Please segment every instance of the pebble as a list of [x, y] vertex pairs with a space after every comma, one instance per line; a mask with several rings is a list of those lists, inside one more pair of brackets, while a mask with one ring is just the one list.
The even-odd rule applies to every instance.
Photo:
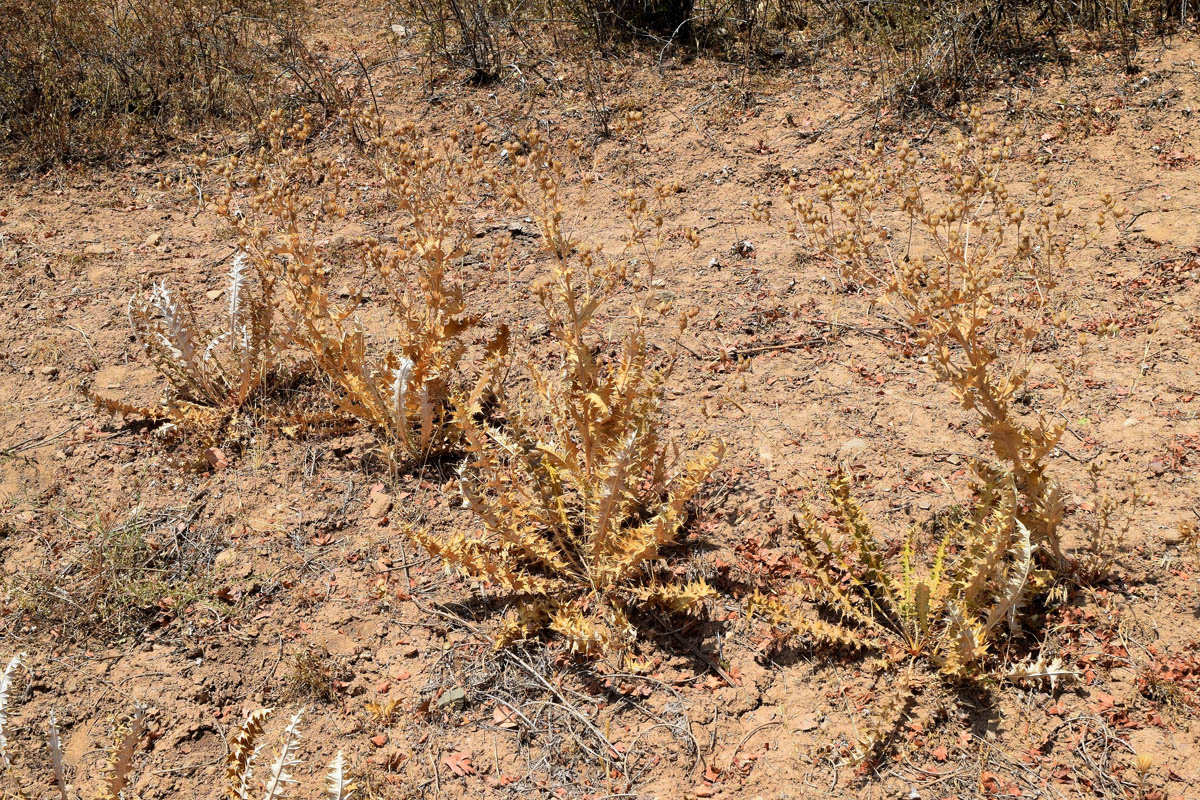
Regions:
[[837, 455], [839, 461], [849, 460], [862, 453], [869, 447], [869, 443], [863, 438], [855, 437], [843, 443], [839, 449]]
[[368, 518], [377, 519], [384, 517], [391, 510], [393, 502], [391, 497], [386, 491], [383, 483], [377, 483], [371, 488], [367, 504], [366, 514]]

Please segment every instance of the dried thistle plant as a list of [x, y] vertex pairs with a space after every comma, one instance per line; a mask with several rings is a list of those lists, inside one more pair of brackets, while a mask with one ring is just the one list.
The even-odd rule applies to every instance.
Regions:
[[890, 555], [852, 494], [848, 476], [839, 473], [830, 483], [833, 525], [824, 524], [808, 505], [788, 528], [807, 566], [805, 577], [779, 596], [755, 592], [746, 603], [747, 612], [768, 622], [776, 645], [795, 639], [819, 648], [831, 648], [871, 656], [865, 663], [880, 675], [904, 675], [892, 687], [848, 755], [853, 763], [868, 763], [883, 756], [903, 723], [918, 712], [917, 693], [940, 689], [930, 681], [935, 672], [947, 686], [991, 687], [1000, 682], [1056, 684], [1079, 677], [1058, 659], [1041, 656], [1012, 664], [1012, 645], [1028, 633], [1031, 614], [1053, 578], [1052, 572], [1039, 566], [1031, 535], [1017, 514], [1018, 493], [1012, 475], [982, 484], [973, 508], [944, 522], [945, 529], [932, 552], [917, 544], [918, 529], [911, 529], [897, 556]]
[[[111, 743], [101, 751], [105, 755], [92, 796], [100, 800], [121, 800], [133, 797], [129, 789], [136, 751], [147, 730], [146, 720], [151, 711], [139, 703], [124, 722], [114, 724]], [[71, 800], [55, 711], [51, 709], [47, 725], [47, 745], [52, 773], [51, 778], [61, 800]], [[13, 797], [25, 797], [24, 789], [49, 783], [44, 776], [32, 781], [27, 773], [14, 770], [2, 736], [0, 736], [0, 774], [6, 778], [5, 789], [14, 792]], [[19, 663], [24, 654], [11, 660], [0, 683], [0, 720], [4, 717], [8, 699], [7, 694], [11, 673]]]
[[202, 327], [190, 302], [162, 282], [129, 299], [128, 314], [132, 330], [143, 351], [170, 386], [166, 397], [159, 406], [136, 406], [86, 390], [89, 397], [101, 409], [113, 414], [134, 415], [157, 421], [166, 421], [198, 436], [204, 447], [221, 445], [222, 436], [252, 401], [260, 398], [272, 380], [280, 377], [280, 358], [291, 340], [291, 331], [277, 323], [273, 297], [275, 281], [269, 274], [251, 266], [251, 261], [242, 250], [233, 255], [227, 286], [228, 304], [220, 330]]
[[[1043, 562], [1060, 575], [1070, 572], [1073, 564], [1063, 551], [1060, 527], [1066, 508], [1060, 483], [1047, 473], [1048, 461], [1066, 427], [1047, 412], [1031, 417], [1018, 412], [1017, 400], [1025, 395], [1037, 343], [1066, 324], [1067, 315], [1053, 289], [1072, 255], [1093, 240], [1101, 225], [1122, 214], [1109, 194], [1102, 195], [1096, 225], [1070, 229], [1077, 220], [1059, 201], [1048, 176], [1040, 172], [1033, 181], [1033, 196], [1024, 205], [1011, 197], [1004, 166], [1012, 159], [1011, 142], [983, 120], [979, 108], [964, 109], [971, 126], [970, 134], [958, 133], [950, 150], [939, 157], [937, 173], [950, 193], [939, 199], [918, 171], [919, 154], [914, 146], [903, 142], [889, 158], [879, 142], [861, 169], [840, 169], [809, 198], [793, 182], [785, 193], [795, 217], [787, 226], [798, 239], [836, 265], [842, 284], [874, 289], [903, 310], [921, 346], [927, 349], [935, 376], [950, 387], [959, 404], [978, 415], [998, 464], [975, 466], [984, 484], [1000, 485], [1011, 476], [1020, 497], [1016, 513]], [[1066, 363], [1058, 364], [1058, 384], [1064, 405], [1070, 397]], [[767, 216], [764, 204], [755, 203], [756, 215]]]
[[129, 782], [135, 751], [146, 730], [146, 708], [138, 706], [127, 723], [117, 727], [114, 732], [114, 740], [102, 770], [104, 776], [101, 788], [96, 796], [98, 800], [121, 800], [125, 795], [124, 791]]
[[[653, 365], [646, 330], [650, 293], [635, 304], [633, 321], [611, 357], [599, 355], [604, 343], [588, 334], [598, 311], [622, 289], [625, 267], [568, 238], [557, 190], [565, 168], [535, 133], [509, 151], [520, 152], [506, 194], [517, 208], [532, 213], [540, 226], [542, 248], [551, 260], [549, 274], [535, 284], [535, 293], [549, 323], [558, 369], [552, 373], [528, 366], [528, 391], [518, 391], [506, 377], [511, 370], [512, 350], [504, 340], [493, 344], [492, 413], [459, 418], [469, 453], [459, 481], [465, 502], [484, 524], [485, 536], [443, 536], [410, 526], [407, 531], [425, 549], [465, 575], [503, 590], [517, 607], [497, 637], [498, 647], [549, 630], [563, 638], [573, 652], [594, 656], [626, 648], [636, 634], [632, 611], [648, 607], [674, 612], [696, 612], [714, 592], [702, 578], [680, 579], [685, 563], [667, 563], [669, 548], [680, 543], [688, 504], [720, 460], [724, 449], [717, 443], [689, 462], [662, 434], [661, 392], [671, 364]], [[652, 278], [654, 254], [648, 244], [662, 232], [662, 217], [647, 213], [645, 200], [630, 192], [625, 197], [630, 228], [626, 246], [640, 248], [643, 267]]]
[[[305, 710], [299, 710], [291, 717], [281, 735], [278, 752], [260, 780], [255, 778], [254, 771], [264, 747], [261, 741], [271, 709], [260, 709], [250, 713], [245, 722], [235, 730], [229, 741], [221, 796], [230, 800], [283, 800], [291, 795], [291, 789], [297, 782], [292, 770], [304, 763], [297, 755], [300, 739], [299, 725]], [[105, 755], [93, 796], [100, 800], [121, 800], [134, 797], [131, 787], [135, 754], [147, 731], [147, 720], [153, 711], [139, 704], [126, 721], [114, 725], [111, 744], [104, 750]], [[56, 717], [52, 709], [47, 726], [47, 741], [52, 774], [31, 782], [12, 772], [5, 741], [0, 736], [0, 775], [13, 780], [4, 788], [16, 790], [15, 797], [24, 797], [20, 789], [49, 783], [46, 778], [51, 778], [61, 800], [70, 800], [71, 796]], [[342, 752], [338, 751], [326, 769], [324, 800], [350, 800], [357, 789], [348, 774]], [[12, 659], [0, 679], [0, 720], [4, 720], [12, 675], [21, 663], [23, 654]]]
[[[266, 722], [272, 713], [272, 709], [259, 709], [250, 713], [229, 740], [223, 796], [229, 800], [250, 800], [261, 796], [263, 800], [282, 800], [290, 796], [291, 787], [298, 783], [291, 771], [305, 762], [297, 754], [300, 738], [299, 726], [305, 709], [298, 710], [289, 720], [281, 735], [279, 748], [263, 779], [257, 783], [254, 778], [254, 770], [264, 746], [260, 740], [265, 731]], [[326, 768], [324, 800], [350, 800], [357, 788], [347, 774], [343, 753], [339, 750]]]
[[1030, 533], [1018, 517], [1016, 482], [1008, 475], [1002, 483], [981, 486], [979, 500], [970, 512], [948, 520], [932, 558], [923, 558], [915, 542], [916, 530], [910, 532], [897, 558], [888, 558], [866, 516], [853, 497], [849, 479], [841, 473], [829, 483], [835, 523], [831, 530], [807, 505], [789, 527], [809, 568], [806, 580], [798, 584], [788, 601], [755, 594], [749, 608], [782, 628], [784, 636], [802, 635], [821, 645], [879, 653], [894, 664], [919, 656], [953, 681], [995, 679], [1005, 668], [994, 645], [1009, 635], [1022, 632], [1026, 606], [1044, 590], [1052, 575], [1038, 566]]
[[[456, 134], [429, 143], [410, 122], [388, 128], [378, 115], [347, 113], [353, 128], [377, 132], [368, 148], [370, 189], [386, 194], [388, 208], [395, 212], [395, 243], [351, 236], [334, 258], [321, 234], [347, 216], [343, 193], [346, 166], [335, 159], [309, 157], [304, 146], [312, 132], [310, 116], [290, 126], [278, 111], [262, 126], [268, 142], [247, 164], [234, 157], [220, 168], [227, 189], [214, 208], [242, 237], [243, 245], [258, 254], [280, 280], [288, 316], [294, 320], [294, 340], [332, 381], [336, 405], [373, 431], [386, 462], [399, 467], [451, 449], [458, 443], [451, 419], [459, 402], [458, 364], [463, 352], [461, 337], [476, 321], [466, 314], [460, 267], [472, 234], [462, 205], [484, 171], [481, 143], [460, 141]], [[365, 319], [369, 305], [380, 302], [386, 307], [386, 329], [372, 334]], [[345, 299], [331, 281], [347, 280], [355, 274], [369, 286], [372, 295], [347, 290]]]
[[8, 721], [8, 708], [13, 677], [25, 657], [24, 652], [13, 656], [0, 676], [0, 769], [5, 769], [11, 764], [7, 750], [7, 740], [4, 732]]

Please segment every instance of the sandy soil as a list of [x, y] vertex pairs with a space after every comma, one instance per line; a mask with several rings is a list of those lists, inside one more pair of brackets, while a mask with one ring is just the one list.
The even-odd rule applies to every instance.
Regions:
[[[752, 220], [750, 201], [775, 196], [790, 175], [812, 184], [874, 139], [912, 137], [930, 154], [947, 140], [951, 122], [938, 116], [903, 122], [869, 106], [862, 74], [842, 67], [752, 76], [747, 84], [719, 63], [610, 64], [606, 87], [610, 106], [645, 110], [645, 136], [597, 141], [591, 166], [602, 182], [575, 224], [583, 239], [615, 242], [621, 222], [614, 186], [678, 179], [672, 224], [700, 229], [702, 248], [669, 247], [660, 270], [661, 291], [681, 307], [700, 307], [666, 397], [670, 430], [683, 441], [698, 428], [728, 443], [726, 460], [699, 504], [694, 531], [706, 544], [700, 561], [726, 591], [707, 624], [646, 635], [647, 675], [627, 674], [610, 664], [585, 670], [544, 649], [521, 653], [531, 672], [497, 657], [456, 616], [485, 628], [491, 618], [468, 585], [407, 547], [394, 528], [399, 518], [468, 527], [446, 467], [397, 480], [362, 469], [365, 434], [297, 441], [267, 427], [227, 469], [195, 475], [174, 470], [151, 430], [103, 417], [78, 392], [85, 383], [118, 397], [153, 399], [162, 383], [133, 343], [124, 309], [131, 293], [161, 278], [217, 309], [232, 241], [186, 183], [158, 189], [159, 174], [179, 171], [177, 155], [145, 157], [106, 172], [70, 169], [8, 185], [0, 198], [0, 580], [0, 658], [25, 650], [29, 672], [19, 672], [5, 731], [19, 774], [43, 776], [26, 793], [51, 796], [43, 731], [53, 708], [77, 786], [92, 785], [113, 720], [139, 701], [151, 706], [150, 735], [136, 754], [136, 790], [142, 799], [214, 797], [230, 731], [253, 708], [276, 707], [269, 734], [305, 705], [301, 796], [316, 796], [320, 767], [344, 749], [366, 796], [745, 797], [1192, 797], [1200, 794], [1200, 671], [1197, 558], [1178, 545], [1178, 525], [1197, 519], [1200, 387], [1200, 188], [1197, 184], [1200, 43], [1184, 38], [1143, 50], [1139, 75], [1123, 76], [1105, 55], [1082, 50], [1067, 75], [1047, 73], [984, 92], [984, 112], [1016, 136], [1014, 162], [1048, 171], [1073, 208], [1096, 209], [1098, 193], [1112, 190], [1132, 214], [1062, 275], [1078, 331], [1113, 330], [1090, 350], [1052, 467], [1075, 492], [1086, 489], [1087, 464], [1101, 458], [1111, 479], [1134, 478], [1153, 503], [1138, 515], [1113, 581], [1074, 595], [1045, 621], [1046, 647], [1084, 673], [1082, 681], [1055, 690], [1006, 686], [936, 708], [936, 724], [912, 724], [877, 771], [839, 766], [841, 752], [883, 692], [852, 659], [801, 651], [777, 658], [764, 653], [765, 636], [739, 614], [738, 582], [788, 573], [794, 554], [778, 536], [801, 496], [842, 458], [880, 528], [893, 534], [966, 497], [965, 460], [984, 451], [971, 421], [914, 355], [905, 356], [866, 297], [832, 292], [828, 275], [778, 229]], [[140, 608], [119, 634], [85, 612], [86, 598], [58, 600], [59, 616], [30, 614], [29, 597], [52, 596], [66, 566], [101, 535], [134, 519], [153, 543], [158, 565], [193, 564], [195, 594], [178, 607]], [[499, 129], [523, 117], [557, 133], [591, 136], [590, 106], [580, 91], [534, 92], [517, 80], [475, 89], [444, 80], [431, 103], [418, 58], [403, 56], [374, 74], [381, 104], [434, 130], [485, 118]], [[490, 329], [504, 319], [537, 342], [538, 312], [527, 291], [538, 262], [495, 278], [468, 298]], [[355, 17], [346, 28], [331, 17], [322, 30], [332, 46], [390, 52], [393, 37], [381, 19]], [[327, 697], [304, 696], [303, 664], [326, 670]], [[215, 155], [240, 146], [238, 134], [213, 132], [203, 144]], [[737, 372], [721, 354], [762, 346]], [[394, 717], [382, 723], [365, 706], [397, 700]], [[1153, 762], [1144, 783], [1133, 769], [1135, 753]], [[596, 753], [599, 731], [616, 752]]]

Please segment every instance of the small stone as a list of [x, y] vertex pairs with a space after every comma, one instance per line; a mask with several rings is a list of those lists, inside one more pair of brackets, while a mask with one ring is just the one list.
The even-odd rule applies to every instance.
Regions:
[[863, 438], [856, 437], [847, 441], [839, 448], [837, 456], [839, 461], [851, 460], [863, 452], [869, 447], [869, 443]]
[[235, 548], [229, 548], [218, 553], [214, 560], [213, 565], [214, 572], [230, 579], [243, 579], [249, 577], [253, 572], [253, 564], [251, 560]]
[[733, 253], [738, 256], [744, 258], [752, 258], [755, 254], [755, 245], [748, 239], [735, 243], [732, 249]]
[[83, 251], [85, 255], [93, 256], [98, 255], [104, 255], [112, 252], [105, 245], [97, 243], [86, 245]]
[[460, 687], [454, 687], [447, 691], [438, 699], [436, 704], [438, 708], [443, 708], [460, 703], [465, 703], [466, 699], [466, 691]]
[[163, 238], [161, 233], [156, 232], [151, 234], [145, 241], [145, 245], [148, 247], [155, 247], [161, 243]]
[[376, 483], [371, 488], [368, 499], [366, 511], [366, 515], [370, 518], [375, 519], [379, 519], [383, 517], [391, 510], [393, 502], [391, 497], [386, 491], [383, 483]]
[[1159, 460], [1157, 460], [1150, 462], [1149, 469], [1152, 474], [1156, 476], [1160, 476], [1167, 471], [1167, 465], [1163, 462]]
[[1131, 417], [1126, 419], [1123, 423], [1123, 427], [1128, 428], [1136, 425], [1140, 423], [1139, 419], [1135, 417]]
[[803, 732], [812, 731], [819, 727], [819, 721], [815, 714], [809, 714], [797, 720], [794, 731]]
[[50, 377], [56, 376], [59, 372], [59, 368], [57, 366], [49, 365], [41, 368], [40, 372], [43, 376]]
[[388, 742], [388, 738], [387, 734], [378, 734], [370, 739], [372, 744], [377, 747], [381, 747], [385, 746]]
[[206, 296], [210, 301], [218, 299], [224, 292], [225, 290], [219, 288], [206, 291]]

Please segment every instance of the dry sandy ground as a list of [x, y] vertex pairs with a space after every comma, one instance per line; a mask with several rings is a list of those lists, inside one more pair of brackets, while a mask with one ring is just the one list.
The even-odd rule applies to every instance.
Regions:
[[[521, 655], [533, 672], [496, 656], [456, 618], [486, 628], [492, 618], [468, 585], [407, 548], [394, 530], [397, 519], [427, 519], [447, 529], [469, 525], [443, 466], [392, 482], [361, 467], [365, 435], [296, 441], [266, 427], [227, 469], [198, 475], [174, 470], [149, 429], [104, 418], [78, 392], [84, 382], [115, 396], [151, 399], [162, 385], [133, 342], [124, 311], [129, 294], [164, 277], [216, 314], [232, 241], [187, 185], [157, 189], [159, 173], [179, 170], [174, 156], [137, 157], [116, 171], [68, 170], [9, 185], [0, 199], [0, 551], [0, 658], [26, 650], [29, 671], [17, 675], [6, 733], [19, 775], [40, 775], [27, 794], [50, 796], [44, 729], [53, 708], [80, 788], [93, 783], [113, 719], [140, 701], [152, 707], [151, 734], [136, 754], [136, 790], [143, 799], [214, 797], [229, 732], [253, 707], [276, 706], [271, 742], [291, 712], [305, 705], [301, 796], [316, 796], [319, 768], [340, 748], [354, 766], [365, 796], [838, 797], [1200, 796], [1200, 671], [1197, 560], [1177, 544], [1177, 527], [1197, 514], [1200, 226], [1196, 128], [1200, 105], [1199, 44], [1183, 38], [1141, 52], [1142, 73], [1129, 78], [1084, 48], [1070, 71], [991, 89], [980, 100], [988, 116], [1015, 135], [1014, 173], [1046, 168], [1072, 207], [1095, 210], [1099, 192], [1112, 191], [1132, 212], [1124, 227], [1075, 260], [1063, 281], [1080, 332], [1115, 326], [1090, 352], [1067, 413], [1071, 428], [1051, 464], [1073, 491], [1085, 491], [1087, 463], [1100, 458], [1112, 479], [1133, 478], [1153, 502], [1138, 515], [1112, 581], [1074, 595], [1045, 619], [1046, 647], [1083, 673], [1083, 680], [1054, 690], [1006, 686], [943, 703], [933, 721], [902, 730], [891, 757], [866, 775], [840, 765], [841, 754], [883, 692], [854, 661], [823, 653], [764, 654], [765, 636], [739, 614], [738, 577], [787, 573], [795, 557], [779, 532], [801, 496], [841, 458], [852, 462], [862, 498], [887, 536], [966, 497], [965, 459], [985, 451], [972, 422], [919, 362], [873, 332], [889, 328], [862, 297], [833, 292], [827, 274], [779, 230], [751, 220], [752, 198], [776, 196], [789, 175], [813, 183], [876, 137], [913, 137], [930, 154], [948, 139], [947, 118], [901, 123], [868, 107], [861, 73], [837, 68], [753, 77], [745, 86], [717, 63], [611, 66], [608, 103], [646, 112], [645, 137], [599, 140], [591, 166], [602, 181], [575, 225], [583, 239], [614, 242], [622, 229], [614, 187], [667, 179], [682, 183], [669, 224], [700, 229], [701, 249], [670, 248], [663, 258], [660, 289], [681, 307], [700, 307], [666, 397], [670, 431], [684, 441], [694, 429], [726, 441], [729, 453], [696, 511], [703, 566], [726, 591], [707, 625], [647, 633], [648, 675], [625, 674], [611, 664], [586, 670], [536, 648]], [[99, 536], [134, 519], [154, 544], [154, 566], [196, 564], [195, 593], [179, 606], [141, 609], [115, 638], [83, 612], [87, 597], [58, 601], [58, 617], [32, 616], [22, 599], [54, 591], [56, 577]], [[429, 103], [416, 59], [402, 58], [374, 75], [383, 105], [434, 130], [486, 118], [500, 129], [523, 116], [556, 133], [590, 134], [589, 105], [578, 91], [534, 94], [517, 81], [475, 90], [446, 82]], [[532, 259], [524, 269], [492, 277], [468, 298], [489, 328], [507, 319], [537, 347], [538, 314], [527, 287], [541, 265]], [[390, 48], [384, 23], [369, 18], [346, 29], [326, 23], [333, 44]], [[326, 697], [305, 696], [297, 660], [307, 653], [326, 674]], [[749, 357], [740, 373], [720, 357], [733, 348], [780, 344]], [[240, 144], [237, 135], [214, 135], [207, 145], [215, 155]], [[365, 705], [397, 700], [392, 720], [379, 722]], [[1144, 782], [1133, 769], [1134, 753], [1152, 759]], [[603, 754], [597, 731], [616, 747]]]

